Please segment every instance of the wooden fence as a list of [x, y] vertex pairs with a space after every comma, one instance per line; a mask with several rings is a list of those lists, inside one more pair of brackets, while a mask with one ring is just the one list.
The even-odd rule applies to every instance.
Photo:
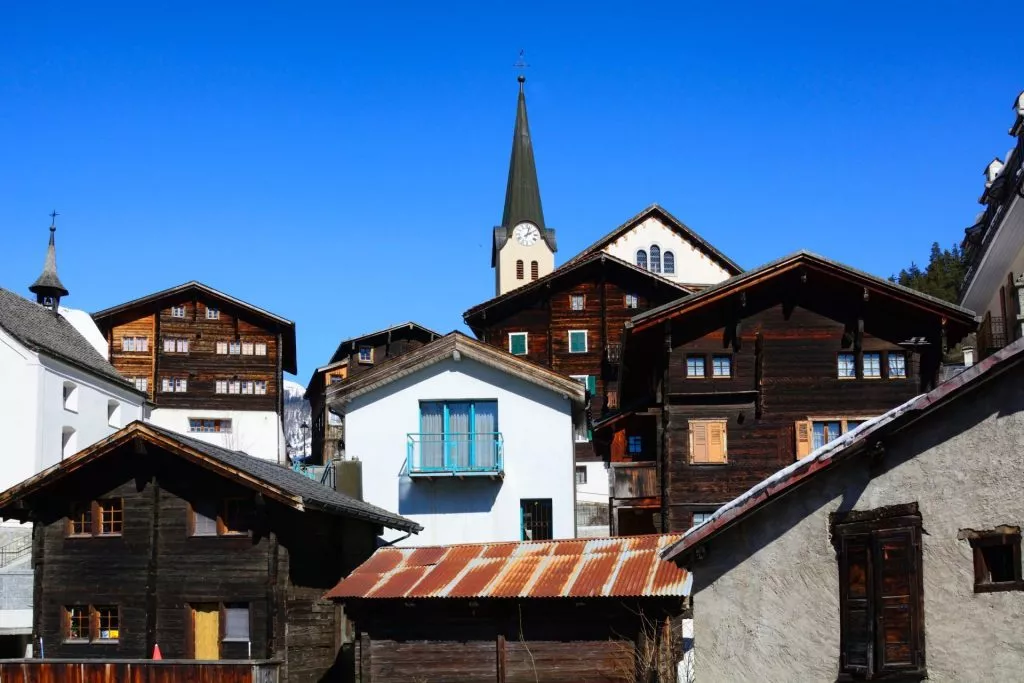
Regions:
[[271, 661], [110, 660], [25, 659], [21, 660], [0, 660], [0, 683], [280, 683], [280, 663]]

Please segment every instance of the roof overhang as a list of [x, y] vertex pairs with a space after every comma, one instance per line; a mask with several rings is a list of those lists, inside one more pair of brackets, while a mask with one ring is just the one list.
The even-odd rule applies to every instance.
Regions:
[[444, 336], [437, 332], [411, 321], [408, 321], [403, 323], [378, 330], [358, 336], [346, 339], [340, 342], [331, 358], [332, 363], [337, 362], [344, 349], [349, 346], [353, 351], [355, 346], [363, 342], [368, 342], [377, 338], [390, 338], [395, 332], [406, 329], [419, 332], [430, 340]]
[[961, 296], [961, 304], [965, 307], [981, 313], [985, 312], [1003, 284], [1014, 263], [1024, 249], [1024, 199], [1015, 194], [988, 243], [978, 265], [974, 268]]

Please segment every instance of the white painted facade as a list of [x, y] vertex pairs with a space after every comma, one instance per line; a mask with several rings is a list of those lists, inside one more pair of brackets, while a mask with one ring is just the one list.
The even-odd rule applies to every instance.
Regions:
[[609, 504], [609, 466], [602, 462], [581, 462], [576, 464], [576, 468], [584, 468], [586, 475], [586, 483], [576, 483], [577, 501]]
[[[337, 409], [345, 411], [346, 455], [362, 462], [364, 500], [414, 520], [425, 527], [421, 533], [398, 544], [417, 545], [521, 540], [520, 500], [525, 499], [551, 499], [553, 538], [571, 538], [574, 532], [574, 471], [573, 405], [569, 397], [463, 356], [460, 360], [444, 359], [356, 397]], [[499, 479], [483, 476], [451, 477], [431, 479], [409, 477], [407, 465], [408, 435], [420, 432], [420, 401], [497, 400], [497, 428], [503, 437], [504, 477]], [[398, 539], [400, 533], [385, 529], [386, 540]]]
[[[282, 463], [286, 461], [286, 445], [281, 418], [276, 412], [262, 411], [220, 410], [200, 408], [189, 409], [175, 408], [154, 408], [148, 420], [153, 424], [208, 443], [233, 450], [239, 450], [258, 458]], [[231, 432], [190, 432], [190, 419], [231, 420]]]
[[663, 265], [665, 252], [670, 252], [674, 255], [675, 266], [673, 274], [666, 274], [662, 265], [660, 276], [682, 284], [714, 284], [730, 277], [730, 273], [700, 249], [698, 245], [686, 239], [654, 215], [651, 215], [631, 229], [604, 247], [603, 251], [632, 264], [637, 264], [637, 251], [642, 250], [646, 253], [648, 268], [650, 264], [650, 249], [653, 244], [659, 248]]

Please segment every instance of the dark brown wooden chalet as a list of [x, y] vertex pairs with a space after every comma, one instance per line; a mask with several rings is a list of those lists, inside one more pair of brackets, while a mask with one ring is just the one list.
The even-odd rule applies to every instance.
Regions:
[[802, 251], [637, 316], [626, 325], [621, 391], [622, 411], [596, 424], [595, 445], [612, 463], [612, 521], [614, 534], [685, 530], [762, 479], [867, 419], [883, 412], [936, 385], [944, 347], [955, 344], [976, 327], [973, 312]]
[[147, 659], [158, 644], [164, 659], [279, 659], [284, 683], [319, 681], [334, 666], [345, 635], [340, 614], [322, 595], [370, 555], [384, 526], [416, 533], [417, 523], [330, 489], [280, 465], [202, 442], [136, 421], [115, 434], [0, 494], [0, 517], [33, 523], [34, 611], [34, 652], [49, 659]]
[[683, 646], [678, 618], [686, 612], [690, 578], [686, 571], [660, 559], [658, 554], [682, 537], [653, 535], [626, 539], [580, 539], [405, 548], [383, 547], [327, 595], [343, 604], [358, 633], [356, 664], [361, 683], [475, 682], [480, 681], [548, 683], [675, 683]]
[[[464, 313], [464, 321], [480, 340], [585, 382], [590, 393], [590, 414], [595, 420], [618, 406], [616, 389], [623, 325], [634, 315], [694, 291], [674, 283], [606, 253], [595, 254], [559, 268], [548, 275], [474, 307]], [[576, 460], [581, 461], [594, 460], [595, 455], [586, 432], [577, 435]]]
[[356, 377], [386, 360], [419, 348], [443, 335], [412, 322], [408, 322], [340, 342], [329, 363], [315, 370], [307, 385], [305, 399], [310, 402], [312, 421], [310, 464], [324, 465], [344, 456], [342, 417], [329, 412], [326, 402], [326, 391], [330, 385]]
[[194, 281], [94, 313], [92, 317], [108, 341], [110, 361], [119, 372], [145, 392], [158, 408], [196, 408], [273, 411], [283, 415], [282, 372], [296, 373], [295, 323], [200, 283]]

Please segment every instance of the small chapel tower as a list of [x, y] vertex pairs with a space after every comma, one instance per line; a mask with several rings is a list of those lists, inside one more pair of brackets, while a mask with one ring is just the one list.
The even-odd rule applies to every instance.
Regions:
[[49, 243], [42, 273], [28, 289], [36, 295], [37, 303], [49, 307], [56, 313], [60, 303], [60, 299], [69, 293], [60, 281], [57, 272], [55, 248], [55, 219], [58, 214], [54, 212], [51, 216], [52, 220], [50, 230]]
[[557, 249], [554, 230], [547, 228], [544, 221], [535, 161], [528, 123], [524, 89], [525, 76], [520, 75], [518, 101], [506, 194], [501, 225], [495, 228], [492, 252], [492, 265], [496, 273], [496, 295], [501, 295], [550, 273], [554, 270], [554, 253]]

